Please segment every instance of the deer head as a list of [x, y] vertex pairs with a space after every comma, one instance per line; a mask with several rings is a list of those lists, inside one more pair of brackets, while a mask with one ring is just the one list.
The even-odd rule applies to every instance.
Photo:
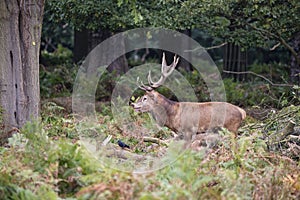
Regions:
[[[171, 65], [167, 65], [165, 57], [165, 53], [163, 53], [161, 71], [161, 75], [160, 79], [156, 82], [153, 81], [151, 77], [151, 71], [149, 71], [148, 78], [148, 82], [149, 86], [144, 85], [142, 81], [139, 83], [139, 88], [145, 91], [145, 95], [140, 98], [137, 102], [132, 104], [133, 107], [135, 111], [142, 112], [148, 112], [152, 110], [156, 104], [157, 106], [157, 102], [162, 100], [161, 97], [165, 100], [167, 100], [164, 96], [153, 90], [155, 89], [162, 85], [167, 78], [167, 77], [171, 75], [179, 61], [179, 59], [175, 54], [173, 62]], [[139, 77], [137, 81], [139, 82]]]

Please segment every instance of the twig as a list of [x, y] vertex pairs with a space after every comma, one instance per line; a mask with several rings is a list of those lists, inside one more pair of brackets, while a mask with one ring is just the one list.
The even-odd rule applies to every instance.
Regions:
[[271, 48], [270, 47], [270, 51], [274, 51], [275, 49], [281, 45], [280, 41], [279, 43], [278, 43]]
[[269, 158], [275, 158], [272, 156], [263, 155], [260, 153], [259, 152], [258, 156], [254, 156], [254, 158], [261, 158], [266, 161], [269, 165], [274, 166], [274, 164], [267, 159], [267, 158], [271, 159]]
[[263, 34], [267, 35], [276, 39], [284, 46], [290, 51], [295, 58], [296, 61], [299, 66], [300, 63], [300, 59], [298, 54], [294, 48], [290, 45], [289, 45], [287, 41], [285, 41], [278, 33], [277, 35], [267, 30], [260, 28], [257, 27], [249, 23], [247, 23], [250, 27], [259, 32], [262, 34]]
[[103, 146], [107, 145], [110, 141], [112, 139], [112, 135], [108, 135], [108, 136], [102, 143]]
[[296, 135], [289, 135], [287, 139], [289, 142], [293, 142], [297, 143], [300, 142], [300, 137]]
[[226, 42], [223, 43], [219, 45], [208, 47], [204, 49], [209, 50], [223, 47], [224, 46], [228, 43]]
[[150, 52], [149, 53], [149, 48], [146, 48], [146, 51], [143, 55], [141, 59], [142, 63], [145, 63], [146, 57]]
[[273, 86], [282, 87], [292, 87], [295, 85], [287, 84], [278, 84], [274, 83], [270, 80], [264, 76], [251, 71], [239, 72], [231, 71], [223, 70], [224, 73], [235, 74], [250, 74], [254, 75], [263, 79]]
[[223, 43], [219, 45], [208, 47], [204, 48], [206, 47], [198, 47], [194, 49], [190, 50], [186, 50], [183, 52], [191, 52], [196, 51], [201, 49], [210, 50], [223, 47], [224, 46], [228, 43], [226, 42]]
[[299, 112], [300, 109], [298, 109], [294, 110], [288, 112], [275, 114], [277, 115], [274, 117], [269, 117], [272, 119], [268, 120], [268, 122], [264, 125], [264, 129], [262, 130], [266, 131], [269, 131], [269, 126], [270, 128], [273, 124], [278, 122], [279, 120], [284, 119], [289, 116], [295, 113]]

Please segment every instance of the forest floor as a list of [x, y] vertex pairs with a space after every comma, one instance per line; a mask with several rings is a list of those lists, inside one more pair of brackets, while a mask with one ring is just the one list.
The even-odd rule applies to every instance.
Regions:
[[[300, 193], [300, 106], [288, 106], [280, 110], [255, 107], [246, 109], [248, 116], [237, 136], [223, 129], [209, 135], [203, 135], [196, 137], [189, 148], [178, 152], [178, 143], [170, 143], [173, 136], [171, 131], [164, 129], [155, 134], [140, 134], [141, 132], [129, 132], [133, 129], [122, 130], [119, 125], [109, 114], [109, 103], [96, 103], [97, 110], [101, 113], [97, 114], [99, 125], [92, 128], [85, 124], [78, 129], [78, 121], [71, 113], [71, 98], [57, 98], [42, 102], [42, 122], [28, 124], [21, 130], [16, 132], [9, 140], [5, 147], [0, 147], [0, 199], [300, 199]], [[97, 135], [104, 135], [100, 138], [101, 144], [108, 154], [91, 154], [90, 147], [97, 152], [98, 144], [90, 143], [86, 145], [84, 140], [79, 140], [81, 133], [87, 134], [97, 140]], [[129, 171], [140, 166], [146, 166], [155, 169], [156, 160], [152, 162], [146, 162], [149, 155], [167, 164], [163, 166], [158, 166], [159, 170], [149, 170], [145, 173]], [[135, 115], [138, 125], [145, 130], [151, 121], [143, 116]], [[120, 139], [131, 148], [122, 148], [117, 144]]]

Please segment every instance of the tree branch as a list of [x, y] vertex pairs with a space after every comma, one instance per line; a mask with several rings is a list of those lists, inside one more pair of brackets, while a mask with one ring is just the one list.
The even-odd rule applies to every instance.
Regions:
[[219, 45], [208, 47], [198, 47], [194, 49], [190, 50], [186, 50], [183, 52], [191, 52], [196, 51], [201, 49], [210, 50], [220, 48], [226, 45], [228, 43], [226, 42], [223, 43]]
[[263, 79], [273, 86], [282, 87], [292, 87], [295, 85], [287, 84], [278, 84], [274, 83], [270, 80], [264, 76], [251, 71], [239, 72], [229, 71], [223, 70], [224, 73], [235, 74], [250, 74], [254, 75]]
[[270, 51], [274, 51], [275, 49], [281, 45], [280, 41], [279, 43], [278, 43], [271, 48], [270, 47]]
[[223, 47], [224, 46], [228, 43], [226, 42], [223, 43], [219, 45], [208, 47], [204, 49], [209, 50]]
[[256, 27], [248, 23], [247, 23], [250, 27], [257, 31], [258, 31], [263, 34], [265, 34], [272, 37], [276, 39], [284, 46], [290, 51], [295, 58], [298, 65], [300, 66], [300, 56], [299, 58], [298, 54], [293, 47], [288, 44], [280, 35], [277, 35], [269, 31], [259, 28]]

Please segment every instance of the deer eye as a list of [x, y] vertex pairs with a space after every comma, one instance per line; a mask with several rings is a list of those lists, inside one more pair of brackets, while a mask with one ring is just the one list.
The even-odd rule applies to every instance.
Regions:
[[147, 101], [147, 97], [145, 95], [142, 99], [142, 102]]

